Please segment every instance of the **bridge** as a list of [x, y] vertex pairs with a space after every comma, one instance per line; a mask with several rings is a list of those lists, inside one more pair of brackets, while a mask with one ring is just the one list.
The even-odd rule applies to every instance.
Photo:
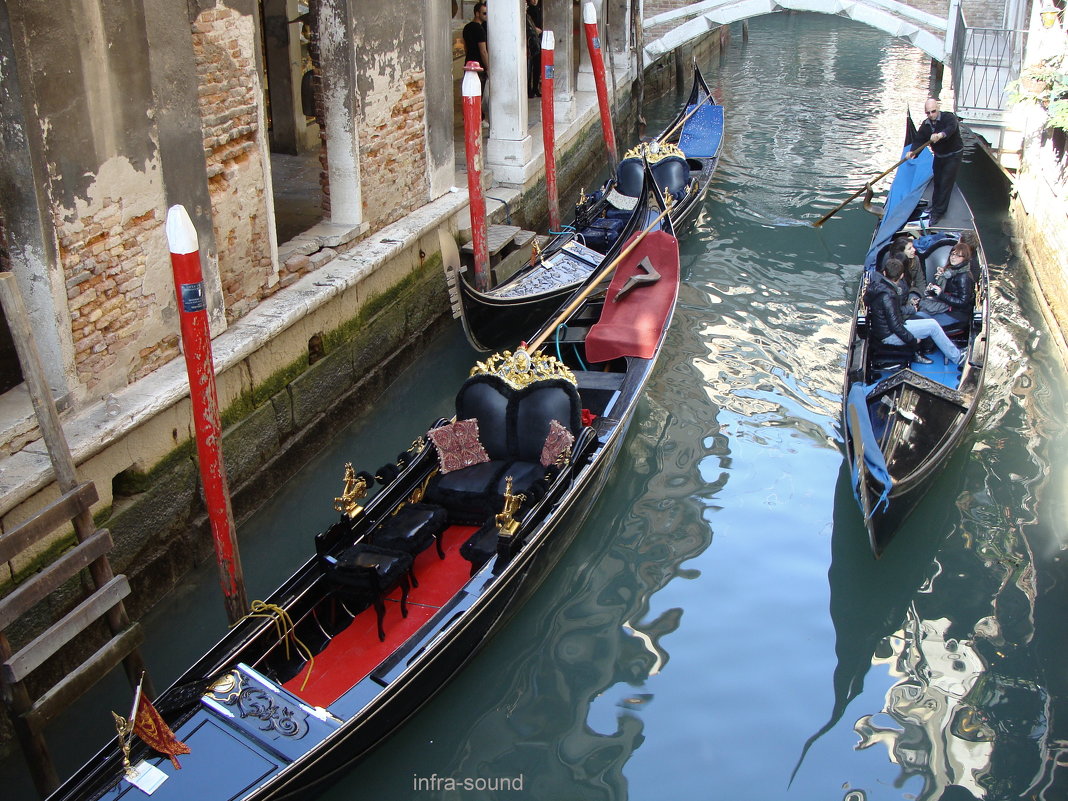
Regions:
[[[911, 4], [894, 0], [699, 0], [645, 0], [643, 61], [646, 66], [680, 46], [720, 26], [779, 11], [802, 11], [837, 15], [860, 22], [907, 41], [930, 57], [934, 66], [950, 65], [955, 112], [979, 135], [1002, 166], [1012, 170], [1017, 166], [1020, 146], [1019, 131], [1007, 130], [1007, 85], [1018, 76], [1025, 54], [1026, 40], [1024, 15], [1025, 5], [1011, 0], [969, 1], [969, 13], [983, 28], [967, 22], [959, 0], [912, 0]], [[1010, 18], [1011, 27], [1005, 28], [1004, 18]]]
[[664, 54], [714, 28], [750, 18], [780, 11], [804, 11], [842, 16], [884, 31], [893, 36], [907, 40], [938, 62], [945, 62], [947, 19], [895, 0], [707, 0], [684, 4], [678, 0], [661, 1], [660, 6], [669, 5], [677, 7], [644, 18], [643, 27], [645, 32], [644, 63], [648, 65]]

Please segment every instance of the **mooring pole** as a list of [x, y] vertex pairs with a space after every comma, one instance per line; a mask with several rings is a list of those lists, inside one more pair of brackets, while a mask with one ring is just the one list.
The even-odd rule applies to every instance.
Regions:
[[560, 217], [555, 150], [554, 83], [554, 64], [555, 50], [554, 33], [549, 30], [543, 30], [541, 42], [542, 95], [541, 100], [541, 111], [544, 153], [545, 157], [546, 186], [550, 231], [555, 232], [560, 231]]
[[248, 606], [221, 448], [221, 429], [210, 336], [197, 233], [184, 206], [171, 206], [167, 216], [166, 230], [176, 291], [182, 341], [190, 390], [200, 472], [228, 619], [233, 625], [247, 613]]
[[478, 74], [483, 69], [474, 61], [466, 63], [462, 86], [465, 149], [474, 260], [474, 285], [480, 292], [490, 288], [489, 271], [489, 258], [486, 219], [486, 207], [482, 184], [482, 125], [481, 121], [482, 95], [481, 81]]
[[587, 2], [583, 8], [583, 18], [586, 40], [591, 58], [601, 117], [603, 136], [608, 153], [613, 172], [618, 162], [618, 156], [610, 105], [607, 90], [604, 64], [597, 27], [597, 13], [593, 2]]

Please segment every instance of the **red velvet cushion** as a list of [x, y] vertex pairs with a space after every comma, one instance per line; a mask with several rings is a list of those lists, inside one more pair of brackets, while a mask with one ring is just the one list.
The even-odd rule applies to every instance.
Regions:
[[559, 421], [552, 419], [549, 425], [549, 431], [541, 453], [540, 462], [543, 467], [548, 467], [556, 462], [557, 458], [567, 450], [574, 442], [574, 436]]
[[428, 435], [437, 449], [440, 471], [443, 474], [489, 461], [489, 457], [479, 440], [478, 421], [472, 418], [455, 422], [429, 431]]

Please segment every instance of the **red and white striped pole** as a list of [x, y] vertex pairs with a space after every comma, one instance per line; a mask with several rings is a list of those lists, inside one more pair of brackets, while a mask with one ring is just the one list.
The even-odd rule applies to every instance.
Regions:
[[226, 608], [229, 621], [234, 624], [247, 613], [248, 607], [232, 511], [221, 450], [221, 428], [197, 233], [184, 206], [174, 205], [167, 214], [166, 230], [176, 291], [182, 341], [190, 390], [200, 471]]
[[541, 42], [541, 58], [542, 80], [541, 114], [545, 163], [549, 223], [551, 232], [560, 231], [560, 219], [555, 152], [554, 84], [554, 67], [555, 45], [553, 31], [543, 30]]
[[604, 64], [597, 27], [597, 13], [593, 2], [587, 2], [583, 8], [583, 19], [586, 38], [592, 64], [601, 117], [602, 131], [613, 170], [618, 162], [618, 156], [610, 105], [607, 90]]
[[489, 289], [489, 258], [486, 223], [486, 206], [482, 186], [482, 151], [481, 102], [482, 94], [481, 81], [478, 74], [483, 68], [476, 62], [470, 60], [465, 66], [465, 72], [462, 83], [462, 103], [464, 123], [464, 134], [470, 214], [472, 227], [472, 242], [474, 254], [474, 285], [480, 292]]

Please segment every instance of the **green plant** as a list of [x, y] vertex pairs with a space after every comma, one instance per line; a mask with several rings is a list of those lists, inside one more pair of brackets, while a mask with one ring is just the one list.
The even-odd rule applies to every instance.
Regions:
[[1010, 105], [1026, 102], [1035, 102], [1048, 111], [1047, 127], [1058, 128], [1068, 130], [1068, 71], [1065, 67], [1063, 56], [1058, 55], [1041, 60], [1025, 67], [1022, 71], [1019, 78], [1008, 85], [1008, 98]]

